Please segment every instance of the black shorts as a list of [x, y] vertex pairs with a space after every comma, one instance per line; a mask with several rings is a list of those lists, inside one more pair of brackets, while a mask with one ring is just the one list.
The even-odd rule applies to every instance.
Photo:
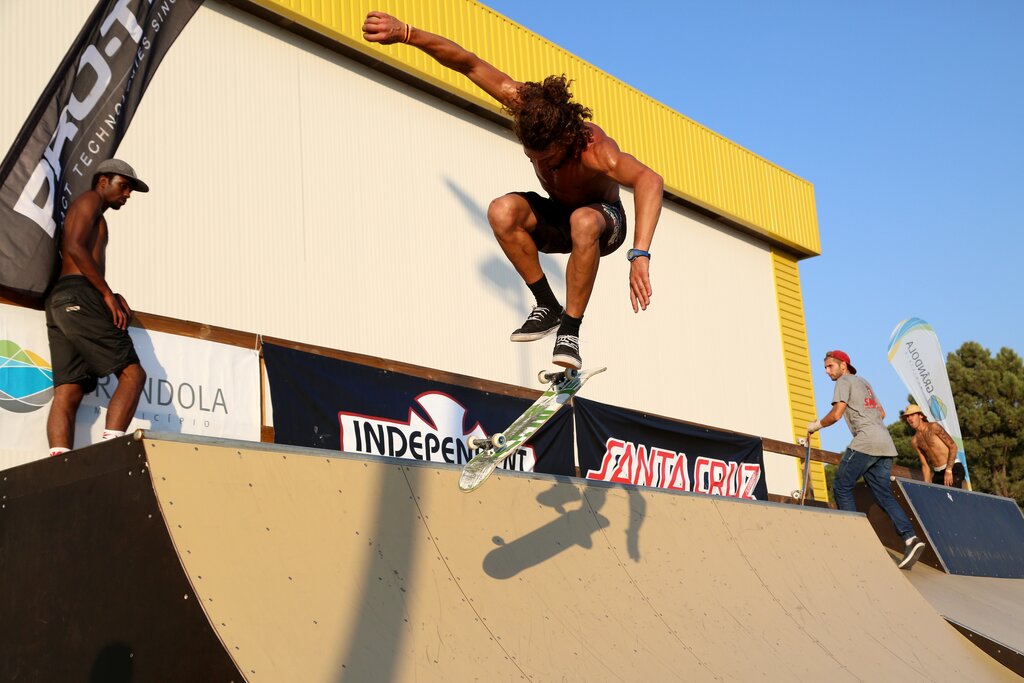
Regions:
[[[532, 192], [513, 192], [527, 200], [537, 220], [537, 225], [531, 235], [539, 251], [546, 253], [570, 253], [572, 249], [570, 218], [574, 210], [581, 207], [570, 207]], [[627, 224], [622, 204], [618, 200], [613, 203], [604, 202], [585, 205], [594, 206], [601, 212], [605, 219], [606, 226], [599, 240], [600, 255], [605, 256], [612, 253], [624, 242]]]
[[95, 390], [98, 378], [118, 372], [128, 365], [140, 362], [127, 330], [121, 330], [114, 325], [112, 316], [101, 295], [83, 275], [62, 276], [46, 298], [45, 307], [48, 337], [55, 385], [78, 383], [86, 393]]
[[[958, 461], [953, 465], [953, 488], [962, 488], [965, 477], [965, 470], [963, 464]], [[932, 482], [933, 484], [944, 485], [945, 470], [933, 472]]]

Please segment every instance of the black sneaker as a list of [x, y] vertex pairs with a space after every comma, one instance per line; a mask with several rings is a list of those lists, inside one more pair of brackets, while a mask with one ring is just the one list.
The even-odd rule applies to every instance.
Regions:
[[552, 362], [556, 365], [567, 368], [576, 369], [581, 369], [582, 365], [579, 350], [579, 337], [576, 335], [565, 335], [559, 334], [556, 339], [556, 343], [553, 352]]
[[537, 305], [533, 309], [527, 319], [522, 326], [511, 334], [510, 340], [514, 342], [521, 342], [534, 341], [542, 338], [557, 330], [560, 324], [562, 311], [560, 307], [556, 310], [543, 306]]
[[904, 554], [897, 566], [901, 569], [905, 569], [909, 570], [919, 558], [925, 547], [925, 543], [921, 541], [915, 536], [906, 542]]

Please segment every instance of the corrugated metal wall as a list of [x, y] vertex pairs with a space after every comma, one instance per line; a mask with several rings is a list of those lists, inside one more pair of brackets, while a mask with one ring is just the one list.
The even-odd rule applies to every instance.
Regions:
[[[118, 154], [134, 165], [154, 191], [134, 198], [111, 222], [108, 277], [138, 310], [368, 354], [510, 383], [532, 385], [536, 371], [550, 363], [550, 341], [515, 346], [506, 339], [531, 307], [529, 293], [496, 246], [484, 216], [489, 200], [513, 189], [539, 189], [529, 164], [507, 130], [222, 3], [208, 0], [165, 59]], [[766, 243], [677, 205], [667, 205], [652, 248], [653, 306], [637, 316], [629, 306], [626, 263], [621, 253], [604, 260], [582, 333], [584, 362], [611, 366], [587, 388], [589, 398], [782, 440], [793, 439], [787, 380], [771, 250]], [[91, 0], [12, 0], [2, 8], [4, 45], [30, 67], [31, 77], [7, 69], [0, 85], [16, 104], [0, 113], [0, 139], [11, 140], [91, 6]], [[564, 257], [546, 257], [543, 261], [556, 292], [564, 289]], [[60, 17], [69, 27], [55, 32], [38, 17]], [[623, 197], [632, 224], [632, 197]]]
[[243, 0], [397, 67], [493, 111], [499, 111], [494, 101], [461, 75], [446, 69], [422, 52], [402, 45], [383, 47], [366, 43], [361, 37], [361, 25], [368, 10], [392, 12], [405, 21], [453, 39], [518, 80], [538, 80], [551, 73], [564, 73], [574, 79], [575, 97], [595, 111], [595, 120], [619, 142], [620, 146], [663, 174], [668, 192], [709, 209], [805, 256], [821, 253], [812, 185], [632, 88], [474, 0], [411, 0], [380, 2], [373, 0]]
[[[772, 259], [780, 327], [784, 351], [784, 360], [791, 412], [793, 441], [806, 437], [806, 425], [817, 418], [818, 409], [815, 403], [811, 361], [808, 346], [798, 262], [794, 255], [772, 248]], [[828, 500], [828, 489], [822, 463], [813, 461], [811, 468], [811, 478], [816, 500]], [[811, 447], [820, 448], [820, 435], [816, 432], [811, 438]], [[802, 469], [802, 463], [797, 463], [798, 468]]]

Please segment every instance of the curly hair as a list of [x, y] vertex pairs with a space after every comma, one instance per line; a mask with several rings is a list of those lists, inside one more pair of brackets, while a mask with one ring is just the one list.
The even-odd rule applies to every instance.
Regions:
[[566, 146], [566, 159], [578, 158], [592, 138], [592, 133], [585, 124], [585, 119], [592, 119], [591, 109], [572, 101], [572, 95], [569, 89], [571, 82], [562, 76], [547, 76], [543, 82], [526, 82], [519, 88], [517, 105], [508, 111], [514, 118], [513, 130], [526, 149], [537, 151], [545, 150], [555, 143], [560, 143]]

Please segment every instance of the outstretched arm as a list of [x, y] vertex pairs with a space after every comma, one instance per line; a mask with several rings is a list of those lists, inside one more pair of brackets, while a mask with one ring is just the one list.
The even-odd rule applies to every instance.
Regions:
[[[661, 176], [628, 153], [622, 152], [614, 141], [607, 137], [590, 146], [584, 154], [584, 162], [600, 171], [621, 185], [628, 187], [634, 191], [635, 209], [634, 248], [649, 251], [662, 208], [663, 196], [663, 180]], [[640, 257], [633, 260], [630, 265], [630, 298], [634, 312], [647, 309], [652, 293], [649, 272], [649, 258]]]
[[846, 403], [842, 401], [833, 402], [831, 411], [820, 419], [809, 424], [807, 428], [807, 434], [810, 435], [823, 428], [834, 424], [840, 420], [843, 416], [847, 407]]
[[501, 104], [511, 110], [518, 104], [518, 90], [522, 84], [452, 41], [438, 35], [416, 28], [385, 13], [376, 11], [368, 13], [362, 28], [363, 36], [366, 41], [388, 45], [403, 42], [418, 48], [446, 67], [463, 74]]

